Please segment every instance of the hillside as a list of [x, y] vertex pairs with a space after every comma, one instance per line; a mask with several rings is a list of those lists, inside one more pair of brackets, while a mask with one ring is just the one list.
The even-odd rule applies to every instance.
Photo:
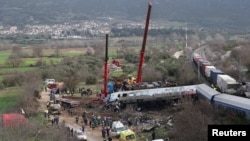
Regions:
[[[89, 19], [95, 19], [101, 17], [108, 16], [117, 19], [144, 20], [148, 1], [144, 0], [103, 0], [31, 0], [7, 0], [9, 1], [1, 0], [0, 3], [0, 17], [1, 21], [0, 24], [15, 25], [20, 26], [28, 24], [51, 24], [84, 20]], [[186, 22], [195, 25], [212, 28], [248, 29], [250, 28], [250, 20], [247, 14], [250, 13], [250, 1], [246, 0], [184, 0], [153, 0], [152, 20], [164, 20]]]

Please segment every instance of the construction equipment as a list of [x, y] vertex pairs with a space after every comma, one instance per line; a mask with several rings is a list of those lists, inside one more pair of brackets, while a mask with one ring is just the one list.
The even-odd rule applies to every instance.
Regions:
[[113, 58], [112, 63], [112, 65], [115, 65], [117, 67], [121, 67], [121, 65], [120, 61], [117, 60]]
[[[136, 79], [136, 83], [140, 83], [142, 80], [142, 76], [141, 78], [142, 72], [142, 67], [144, 60], [144, 56], [146, 41], [148, 29], [150, 16], [152, 4], [149, 1], [148, 6], [148, 10], [146, 22], [145, 28], [143, 41], [142, 48], [140, 54], [140, 59], [139, 64], [137, 77]], [[103, 88], [104, 87], [100, 95], [100, 97], [101, 99], [105, 99], [107, 97], [108, 91], [108, 85], [107, 87], [108, 81], [108, 38], [109, 34], [106, 34], [106, 43], [105, 52], [104, 69], [104, 84]], [[121, 66], [121, 63], [118, 61], [114, 59], [113, 58], [112, 64], [115, 64], [117, 66]], [[130, 79], [131, 83], [135, 81], [134, 78], [132, 78]]]
[[128, 80], [127, 81], [128, 85], [132, 85], [136, 83], [136, 78], [131, 76], [128, 76]]
[[152, 4], [149, 2], [148, 5], [148, 10], [147, 14], [146, 23], [145, 27], [143, 40], [142, 47], [140, 53], [140, 57], [138, 69], [136, 80], [136, 83], [141, 83], [142, 81], [142, 66], [144, 62], [144, 58], [145, 48], [147, 37], [148, 29], [150, 17]]
[[107, 85], [108, 81], [107, 83], [108, 79], [108, 38], [109, 34], [106, 34], [106, 42], [105, 51], [105, 55], [104, 70], [104, 87], [102, 97], [105, 98], [106, 97], [108, 92], [107, 89]]

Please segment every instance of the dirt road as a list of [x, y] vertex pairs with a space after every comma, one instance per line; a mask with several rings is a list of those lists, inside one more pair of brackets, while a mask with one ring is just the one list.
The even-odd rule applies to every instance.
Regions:
[[[78, 129], [80, 129], [83, 122], [81, 117], [78, 124], [76, 124], [75, 119], [76, 116], [75, 115], [71, 116], [68, 114], [66, 110], [62, 110], [62, 114], [59, 117], [59, 124], [63, 124], [64, 121], [65, 125], [66, 126], [72, 128], [75, 130]], [[88, 126], [86, 127], [85, 128], [85, 133], [88, 139], [88, 141], [101, 141], [103, 140], [101, 134], [101, 127], [98, 127], [93, 130], [93, 129]], [[43, 112], [47, 109], [46, 104], [49, 100], [49, 92], [42, 92], [42, 98], [40, 99], [39, 100], [40, 103], [39, 112]], [[118, 139], [114, 137], [113, 137], [112, 141], [118, 141]], [[53, 116], [52, 117], [53, 119]]]

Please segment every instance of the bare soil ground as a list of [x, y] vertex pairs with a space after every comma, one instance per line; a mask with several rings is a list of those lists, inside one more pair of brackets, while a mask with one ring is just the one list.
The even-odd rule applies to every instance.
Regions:
[[[86, 108], [84, 107], [86, 106], [82, 106], [80, 107], [75, 107], [73, 111], [73, 116], [69, 115], [66, 109], [64, 111], [62, 108], [62, 113], [59, 117], [59, 124], [65, 124], [65, 126], [72, 128], [75, 130], [78, 129], [80, 129], [82, 124], [83, 124], [83, 120], [79, 114], [85, 111], [88, 113], [96, 112], [97, 111], [92, 111], [93, 107], [91, 110]], [[94, 128], [94, 130], [88, 126], [85, 126], [85, 134], [87, 135], [88, 141], [101, 141], [103, 140], [101, 134], [101, 127], [98, 127]], [[38, 112], [42, 112], [42, 113], [47, 109], [46, 104], [49, 100], [49, 92], [42, 92], [42, 96], [40, 100], [39, 98], [40, 107], [38, 108]], [[87, 98], [87, 97], [81, 100], [81, 105], [85, 105], [91, 102], [94, 98], [95, 97], [91, 97]], [[75, 118], [78, 114], [80, 116], [78, 124], [76, 124]], [[118, 139], [114, 137], [113, 136], [113, 141], [118, 141]], [[109, 114], [108, 114], [103, 114], [101, 115], [110, 116]], [[50, 116], [50, 119], [54, 118], [52, 117], [54, 116]], [[94, 105], [97, 106], [101, 106], [99, 105]], [[90, 113], [88, 116], [89, 117]]]

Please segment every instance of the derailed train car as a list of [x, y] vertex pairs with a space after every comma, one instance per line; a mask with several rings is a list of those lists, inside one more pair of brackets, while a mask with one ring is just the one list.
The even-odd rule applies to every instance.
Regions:
[[149, 89], [138, 90], [128, 91], [121, 91], [109, 94], [108, 93], [107, 99], [107, 103], [112, 103], [119, 102], [122, 106], [122, 107], [126, 105], [127, 104], [135, 104], [139, 105], [144, 104], [155, 103], [155, 105], [159, 105], [160, 106], [170, 103], [178, 101], [181, 98], [185, 96], [188, 96], [195, 97], [196, 93], [196, 85], [192, 85], [188, 86], [170, 87], [163, 88]]
[[250, 119], [250, 99], [233, 95], [231, 95], [223, 93], [216, 91], [207, 85], [205, 84], [199, 84], [201, 85], [197, 85], [197, 94], [200, 99], [203, 99], [208, 101], [215, 107], [224, 111], [229, 114], [234, 115], [240, 115], [248, 119]]

